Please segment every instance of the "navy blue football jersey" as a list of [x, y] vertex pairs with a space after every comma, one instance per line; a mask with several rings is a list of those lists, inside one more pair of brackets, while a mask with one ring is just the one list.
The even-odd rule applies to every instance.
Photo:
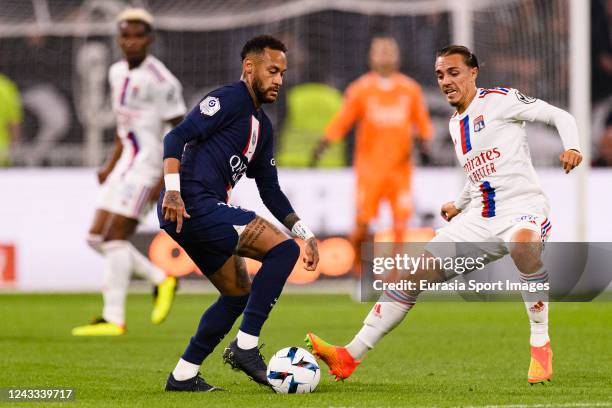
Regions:
[[274, 157], [273, 128], [270, 120], [262, 109], [256, 109], [245, 83], [241, 81], [217, 89], [208, 94], [186, 117], [184, 121], [167, 134], [164, 140], [164, 158], [173, 157], [181, 160], [180, 173], [181, 194], [187, 211], [192, 217], [208, 212], [216, 203], [228, 201], [231, 190], [243, 175], [255, 179], [262, 199], [274, 216], [282, 222], [286, 216], [293, 212], [291, 205], [280, 189]]

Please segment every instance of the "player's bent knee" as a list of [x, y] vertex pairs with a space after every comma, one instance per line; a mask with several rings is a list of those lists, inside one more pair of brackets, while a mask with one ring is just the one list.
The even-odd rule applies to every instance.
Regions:
[[265, 258], [271, 256], [282, 256], [290, 258], [295, 261], [299, 258], [300, 252], [300, 248], [298, 244], [292, 238], [288, 238], [278, 244], [268, 251], [264, 257]]
[[250, 222], [239, 235], [239, 239], [236, 254], [261, 261], [265, 255], [277, 246], [290, 239], [287, 235], [282, 232], [275, 226], [261, 217], [258, 216]]
[[277, 272], [287, 276], [289, 276], [300, 255], [300, 246], [292, 239], [287, 239], [274, 247], [264, 255], [263, 262], [270, 261], [275, 262], [277, 261], [284, 265], [292, 266], [290, 268], [280, 269]]
[[517, 268], [523, 273], [529, 274], [537, 271], [542, 265], [541, 258], [542, 244], [541, 239], [536, 232], [528, 229], [522, 229], [513, 234], [511, 242], [509, 245], [509, 252]]
[[532, 243], [541, 243], [541, 237], [540, 233], [530, 229], [523, 228], [518, 230], [512, 234], [511, 240], [510, 240], [513, 245], [518, 245]]

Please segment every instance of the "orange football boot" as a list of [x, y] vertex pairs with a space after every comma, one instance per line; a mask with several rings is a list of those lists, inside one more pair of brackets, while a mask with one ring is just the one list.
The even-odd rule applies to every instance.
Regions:
[[349, 378], [354, 371], [361, 362], [360, 360], [355, 360], [346, 349], [346, 348], [329, 344], [314, 334], [312, 333], [308, 333], [305, 339], [306, 344], [313, 354], [325, 362], [330, 367], [329, 374], [334, 375], [337, 381]]
[[541, 347], [537, 347], [531, 346], [531, 361], [528, 373], [528, 382], [533, 385], [539, 383], [545, 384], [546, 381], [550, 382], [553, 374], [552, 363], [553, 352], [551, 351], [550, 342]]

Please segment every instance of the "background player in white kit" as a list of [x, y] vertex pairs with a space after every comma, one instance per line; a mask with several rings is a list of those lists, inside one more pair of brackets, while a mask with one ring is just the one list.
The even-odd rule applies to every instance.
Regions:
[[[435, 70], [439, 86], [450, 104], [458, 110], [449, 121], [449, 128], [459, 162], [466, 172], [467, 180], [464, 188], [457, 200], [442, 205], [441, 214], [450, 224], [440, 230], [426, 248], [425, 256], [441, 258], [462, 255], [452, 242], [487, 242], [478, 248], [489, 263], [509, 253], [520, 273], [521, 282], [548, 283], [548, 274], [541, 261], [542, 242], [547, 239], [551, 226], [548, 220], [548, 201], [539, 184], [530, 158], [524, 126], [525, 121], [537, 121], [556, 126], [565, 150], [559, 157], [566, 174], [581, 163], [582, 157], [579, 150], [577, 125], [569, 113], [510, 88], [476, 88], [476, 80], [479, 69], [477, 58], [464, 46], [449, 46], [440, 50], [437, 55]], [[331, 373], [339, 379], [348, 378], [366, 353], [386, 334], [399, 324], [415, 303], [419, 291], [410, 292], [386, 290], [366, 318], [363, 327], [346, 347], [332, 346], [310, 332], [306, 339], [308, 346], [330, 366]], [[552, 376], [552, 354], [548, 332], [548, 291], [523, 295], [531, 326], [531, 362], [528, 373], [528, 380], [530, 384], [550, 381]], [[431, 282], [442, 281], [456, 275], [447, 271], [420, 269], [413, 275], [401, 277], [416, 282], [424, 278]]]
[[186, 111], [180, 84], [163, 63], [147, 52], [153, 39], [152, 32], [153, 18], [145, 9], [131, 9], [124, 10], [118, 17], [118, 43], [126, 59], [112, 65], [109, 71], [113, 112], [117, 119], [117, 134], [114, 148], [105, 165], [97, 174], [101, 184], [96, 213], [86, 242], [104, 257], [106, 262], [103, 284], [104, 309], [101, 317], [90, 324], [72, 329], [72, 334], [81, 336], [120, 335], [125, 333], [125, 301], [131, 273], [135, 272], [152, 282], [155, 286], [155, 300], [151, 318], [153, 324], [161, 323], [169, 313], [176, 286], [176, 280], [154, 265], [128, 241], [151, 203], [157, 201], [163, 183], [162, 174], [163, 138], [169, 125], [175, 126], [181, 121]]

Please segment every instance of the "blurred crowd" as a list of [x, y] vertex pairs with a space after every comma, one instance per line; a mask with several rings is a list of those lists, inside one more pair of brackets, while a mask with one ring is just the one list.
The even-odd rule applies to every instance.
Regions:
[[[381, 27], [400, 41], [402, 60], [401, 71], [417, 80], [424, 90], [434, 127], [431, 158], [426, 164], [416, 159], [419, 165], [454, 165], [454, 159], [446, 129], [449, 108], [439, 97], [431, 70], [435, 49], [448, 44], [452, 32], [449, 15], [445, 13], [405, 17], [340, 16], [339, 12], [320, 12], [282, 23], [267, 25], [262, 28], [283, 39], [290, 49], [291, 65], [281, 101], [269, 111], [277, 129], [280, 164], [307, 166], [307, 158], [297, 157], [294, 151], [282, 151], [284, 139], [298, 140], [294, 150], [310, 149], [341, 102], [344, 89], [366, 69], [366, 53], [372, 33]], [[84, 139], [92, 125], [86, 121], [97, 121], [104, 134], [104, 146], [109, 146], [113, 140], [112, 119], [106, 103], [92, 97], [91, 87], [99, 86], [104, 96], [107, 91], [105, 67], [118, 58], [113, 38], [66, 39], [33, 35], [27, 38], [0, 37], [0, 166], [21, 165], [89, 165], [83, 154]], [[558, 61], [566, 61], [569, 52], [567, 7], [563, 7], [565, 0], [525, 0], [515, 7], [514, 3], [475, 12], [474, 48], [484, 62], [480, 80], [484, 86], [510, 85], [562, 107], [568, 107], [568, 66]], [[164, 31], [159, 33], [155, 54], [159, 54], [184, 83], [187, 103], [192, 106], [206, 91], [238, 77], [235, 67], [235, 55], [224, 52], [262, 27], [248, 27], [229, 32], [215, 31], [206, 34], [207, 45], [202, 47], [202, 33]], [[591, 47], [593, 120], [592, 125], [593, 166], [612, 166], [612, 0], [591, 0]], [[323, 164], [332, 167], [352, 165], [354, 139], [351, 133], [346, 141], [334, 147]], [[553, 158], [548, 147], [559, 142], [552, 136], [532, 149], [535, 164], [553, 165]], [[537, 53], [528, 45], [543, 37], [552, 49]], [[83, 69], [83, 61], [95, 61], [102, 68], [99, 72], [90, 65]], [[76, 15], [80, 2], [70, 2], [75, 10], [63, 14]], [[94, 117], [86, 109], [94, 105]], [[180, 44], [183, 49], [178, 49], [170, 44]]]

